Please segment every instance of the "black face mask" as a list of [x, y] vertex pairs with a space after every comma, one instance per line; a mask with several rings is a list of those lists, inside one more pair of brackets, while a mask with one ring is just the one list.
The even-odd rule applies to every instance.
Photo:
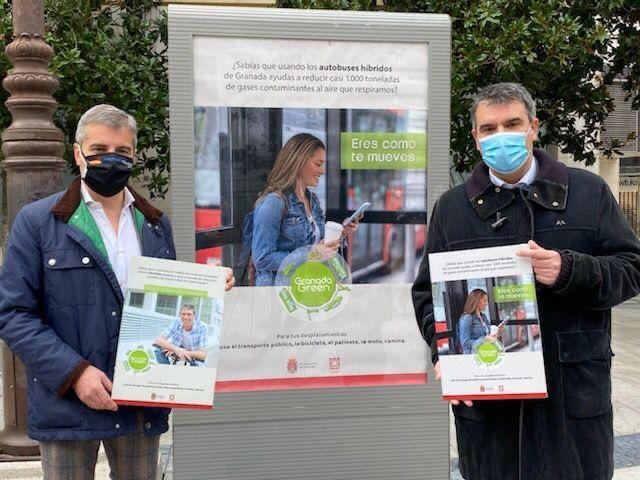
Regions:
[[90, 188], [98, 194], [105, 197], [111, 197], [122, 191], [126, 185], [132, 173], [133, 160], [127, 157], [114, 153], [109, 153], [105, 154], [99, 154], [83, 157], [87, 164], [87, 169], [84, 180]]

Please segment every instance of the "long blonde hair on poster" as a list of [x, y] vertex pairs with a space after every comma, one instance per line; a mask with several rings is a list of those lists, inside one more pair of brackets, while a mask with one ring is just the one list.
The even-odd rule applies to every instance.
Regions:
[[260, 202], [261, 199], [270, 193], [274, 192], [283, 197], [283, 192], [294, 190], [302, 169], [311, 156], [320, 148], [325, 149], [323, 142], [319, 138], [307, 133], [299, 133], [290, 138], [281, 149], [277, 156], [273, 167], [267, 179], [267, 186], [260, 194], [256, 203]]
[[473, 289], [468, 295], [463, 311], [464, 314], [475, 314], [476, 311], [480, 302], [483, 297], [487, 297], [487, 293], [480, 289]]

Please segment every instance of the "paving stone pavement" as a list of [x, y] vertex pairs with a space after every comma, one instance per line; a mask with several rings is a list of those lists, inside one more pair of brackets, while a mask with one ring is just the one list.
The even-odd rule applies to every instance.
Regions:
[[[615, 308], [613, 312], [612, 347], [616, 355], [613, 360], [613, 388], [612, 401], [614, 408], [614, 423], [615, 445], [614, 449], [615, 471], [613, 480], [640, 480], [640, 376], [637, 372], [638, 356], [637, 351], [640, 340], [640, 297], [637, 297]], [[29, 462], [0, 462], [0, 480], [8, 479], [21, 480], [36, 480], [43, 477], [39, 462]], [[173, 480], [173, 475], [171, 458], [172, 450], [170, 432], [162, 436], [160, 451], [164, 480]], [[458, 461], [455, 440], [455, 431], [451, 422], [450, 439], [451, 471], [450, 480], [464, 480], [457, 469]], [[96, 480], [107, 480], [109, 470], [104, 452], [101, 448], [96, 471]], [[2, 421], [2, 404], [0, 400], [0, 424]]]
[[[612, 402], [614, 409], [614, 459], [615, 471], [613, 480], [640, 480], [640, 376], [637, 369], [638, 359], [637, 347], [640, 342], [640, 295], [613, 309], [612, 338], [612, 348], [615, 354], [613, 359], [612, 376]], [[458, 462], [452, 413], [451, 415], [450, 430], [450, 446], [451, 464], [450, 480], [464, 480], [458, 469]]]

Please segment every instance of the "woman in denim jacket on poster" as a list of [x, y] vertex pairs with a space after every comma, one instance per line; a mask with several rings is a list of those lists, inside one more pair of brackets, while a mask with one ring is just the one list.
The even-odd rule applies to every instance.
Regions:
[[[272, 286], [279, 266], [286, 256], [295, 250], [306, 245], [315, 245], [319, 253], [324, 257], [331, 257], [338, 248], [340, 240], [327, 244], [322, 241], [324, 236], [325, 218], [317, 196], [307, 188], [317, 186], [320, 178], [325, 171], [326, 154], [324, 144], [315, 136], [305, 133], [300, 133], [289, 139], [278, 153], [274, 166], [267, 179], [267, 186], [258, 197], [253, 215], [253, 232], [251, 246], [252, 260], [256, 269], [255, 286]], [[357, 220], [344, 228], [343, 237], [352, 234], [357, 227]]]
[[463, 311], [463, 315], [460, 317], [458, 326], [459, 340], [461, 346], [464, 354], [473, 354], [475, 348], [480, 342], [486, 338], [491, 341], [495, 341], [499, 335], [499, 333], [491, 335], [491, 323], [483, 312], [488, 303], [488, 296], [482, 289], [473, 289], [468, 296]]

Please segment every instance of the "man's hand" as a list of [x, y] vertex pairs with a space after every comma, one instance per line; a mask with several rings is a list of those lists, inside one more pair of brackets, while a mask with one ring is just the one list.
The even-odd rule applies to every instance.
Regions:
[[543, 285], [550, 286], [556, 282], [561, 270], [562, 260], [558, 251], [545, 249], [540, 246], [533, 240], [529, 240], [527, 246], [519, 248], [516, 252], [518, 256], [531, 258], [533, 270], [537, 281]]
[[190, 361], [191, 359], [189, 352], [189, 351], [181, 347], [174, 347], [174, 354], [177, 358], [177, 359], [181, 361], [186, 361], [184, 360]]
[[[223, 267], [225, 270], [226, 275], [225, 280], [225, 291], [228, 291], [235, 286], [235, 278], [233, 274], [233, 270], [231, 268], [227, 267]], [[220, 261], [216, 261], [213, 265], [218, 267], [222, 266]]]
[[235, 278], [233, 274], [233, 270], [232, 269], [228, 267], [224, 267], [226, 271], [226, 276], [225, 281], [226, 279], [225, 286], [225, 291], [228, 291], [235, 286]]
[[[441, 380], [441, 373], [439, 361], [434, 365], [434, 369], [436, 376], [436, 380]], [[473, 402], [469, 400], [463, 400], [464, 404], [468, 407], [471, 407], [473, 404]], [[448, 401], [453, 405], [459, 405], [460, 401], [458, 400], [452, 399]]]
[[118, 407], [109, 395], [112, 389], [112, 383], [105, 373], [93, 366], [88, 366], [72, 386], [79, 399], [90, 408], [98, 410], [107, 410], [116, 411]]

